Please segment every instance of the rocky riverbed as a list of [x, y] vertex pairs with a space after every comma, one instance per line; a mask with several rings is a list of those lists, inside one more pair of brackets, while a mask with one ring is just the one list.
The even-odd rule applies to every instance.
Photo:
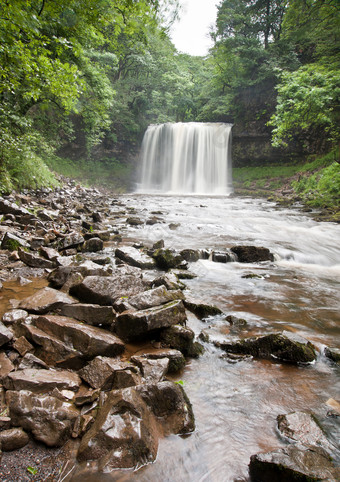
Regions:
[[[135, 470], [156, 460], [160, 440], [172, 434], [187, 436], [195, 431], [195, 411], [179, 379], [188, 360], [202, 356], [206, 343], [223, 351], [229, 364], [247, 359], [258, 359], [301, 366], [312, 366], [318, 355], [318, 348], [306, 339], [287, 331], [275, 332], [262, 336], [243, 336], [222, 339], [215, 335], [213, 325], [196, 336], [188, 321], [190, 317], [206, 320], [216, 317], [241, 335], [244, 321], [186, 291], [185, 281], [196, 276], [188, 269], [191, 264], [208, 258], [217, 263], [272, 263], [275, 257], [266, 246], [236, 245], [224, 250], [196, 249], [184, 245], [182, 250], [170, 249], [162, 239], [150, 243], [134, 242], [126, 237], [126, 226], [152, 226], [165, 223], [162, 212], [156, 210], [147, 215], [125, 203], [125, 199], [94, 189], [83, 188], [70, 181], [56, 191], [44, 190], [11, 195], [0, 199], [1, 225], [0, 278], [4, 296], [0, 329], [0, 362], [1, 390], [0, 440], [2, 451], [0, 478], [5, 481], [71, 480], [75, 467], [86, 467], [92, 473], [103, 474], [121, 469]], [[340, 456], [333, 442], [329, 441], [306, 406], [306, 410], [279, 415], [277, 429], [288, 446], [270, 452], [255, 454], [250, 458], [249, 473], [253, 480], [339, 480], [339, 470], [330, 458]], [[340, 351], [329, 346], [325, 351], [331, 363], [339, 363]], [[27, 297], [22, 287], [29, 286], [33, 279], [34, 290]], [[339, 417], [339, 405], [334, 401], [333, 418]], [[10, 299], [9, 286], [19, 291]], [[168, 229], [177, 229], [173, 223]]]

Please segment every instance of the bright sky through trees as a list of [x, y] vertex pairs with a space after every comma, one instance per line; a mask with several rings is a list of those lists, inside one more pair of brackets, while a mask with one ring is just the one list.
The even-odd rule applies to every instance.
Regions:
[[172, 40], [178, 51], [194, 55], [199, 55], [203, 56], [207, 54], [209, 49], [212, 45], [209, 35], [209, 27], [215, 24], [217, 12], [216, 4], [218, 3], [218, 0], [181, 0], [182, 11], [180, 14], [180, 19], [173, 27], [171, 35]]

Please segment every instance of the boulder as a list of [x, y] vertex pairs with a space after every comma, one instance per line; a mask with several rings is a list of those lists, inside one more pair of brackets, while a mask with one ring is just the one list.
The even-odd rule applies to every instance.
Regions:
[[268, 248], [263, 247], [249, 246], [234, 246], [230, 248], [232, 252], [236, 254], [238, 262], [243, 263], [255, 263], [265, 261], [274, 261], [274, 257]]
[[194, 298], [190, 296], [186, 296], [184, 300], [184, 304], [186, 308], [192, 312], [200, 319], [207, 318], [205, 317], [218, 315], [224, 313], [219, 308], [213, 305], [210, 305]]
[[25, 430], [31, 432], [35, 439], [44, 443], [50, 447], [58, 447], [63, 445], [70, 437], [72, 433], [73, 427], [79, 415], [79, 411], [72, 404], [46, 394], [35, 394], [29, 391], [12, 391], [8, 390], [6, 394], [7, 405], [8, 404], [13, 425], [20, 426]]
[[231, 255], [229, 253], [217, 251], [213, 251], [212, 254], [212, 261], [214, 262], [225, 263], [233, 261], [233, 259]]
[[324, 352], [326, 357], [331, 360], [337, 363], [340, 363], [340, 348], [328, 347], [326, 347]]
[[305, 446], [311, 447], [313, 446], [320, 447], [329, 452], [331, 452], [333, 448], [324, 433], [316, 419], [312, 414], [304, 412], [295, 412], [277, 416], [278, 428], [282, 435], [295, 442], [299, 442]]
[[115, 256], [120, 259], [129, 264], [143, 269], [154, 269], [156, 266], [156, 262], [151, 257], [137, 249], [133, 247], [129, 246], [118, 248], [115, 251]]
[[144, 224], [144, 221], [143, 221], [138, 218], [134, 217], [130, 217], [126, 219], [127, 224], [128, 224], [132, 226], [139, 226]]
[[38, 268], [45, 269], [43, 268], [52, 269], [54, 266], [53, 262], [35, 255], [29, 252], [19, 249], [18, 253], [20, 258], [27, 266], [35, 268]]
[[0, 346], [1, 346], [7, 343], [12, 340], [13, 336], [14, 336], [12, 331], [5, 326], [1, 321], [0, 323]]
[[66, 236], [60, 240], [59, 240], [58, 244], [58, 248], [60, 251], [72, 248], [76, 248], [84, 243], [85, 239], [84, 238], [80, 233], [75, 232]]
[[183, 257], [179, 254], [172, 250], [160, 248], [153, 253], [153, 257], [156, 262], [157, 266], [162, 269], [167, 270], [174, 268], [183, 267], [183, 262], [185, 263]]
[[312, 344], [303, 338], [295, 334], [283, 331], [283, 333], [271, 334], [263, 336], [245, 339], [234, 342], [224, 342], [216, 343], [219, 347], [228, 352], [239, 354], [249, 354], [256, 358], [269, 359], [293, 363], [310, 363], [316, 359], [316, 354]]
[[249, 468], [250, 475], [253, 482], [307, 482], [320, 481], [335, 482], [340, 479], [340, 469], [334, 467], [328, 455], [324, 453], [321, 449], [313, 449], [291, 445], [268, 453], [262, 453], [252, 456], [250, 461]]
[[180, 290], [185, 289], [185, 285], [181, 282], [178, 280], [177, 276], [173, 273], [167, 273], [155, 279], [151, 283], [153, 287], [161, 286], [165, 286], [168, 290]]
[[116, 356], [122, 354], [125, 349], [123, 342], [114, 335], [103, 329], [96, 327], [87, 325], [71, 318], [60, 316], [49, 315], [37, 317], [34, 321], [35, 326], [48, 334], [56, 337], [60, 340], [74, 349], [82, 353], [86, 358], [90, 359], [98, 355], [107, 356]]
[[188, 262], [196, 262], [201, 258], [201, 254], [199, 250], [189, 249], [185, 249], [181, 251], [180, 250], [180, 254], [183, 259]]
[[165, 381], [157, 383], [137, 386], [136, 389], [157, 419], [161, 423], [165, 436], [172, 433], [179, 434], [184, 434], [192, 432], [195, 428], [195, 422], [192, 407], [183, 389], [180, 385], [170, 381]]
[[168, 327], [174, 324], [186, 322], [186, 315], [184, 306], [181, 300], [178, 300], [156, 307], [145, 310], [137, 311], [127, 311], [117, 316], [115, 327], [117, 334], [124, 340], [129, 341], [151, 333], [162, 328]]
[[6, 232], [2, 241], [1, 245], [1, 249], [5, 249], [11, 251], [15, 251], [19, 249], [20, 247], [23, 248], [29, 248], [29, 244], [23, 239], [9, 232]]
[[53, 287], [57, 288], [61, 288], [66, 283], [69, 278], [73, 273], [77, 273], [83, 277], [90, 276], [99, 276], [103, 277], [105, 276], [109, 276], [110, 273], [105, 269], [100, 267], [95, 263], [88, 261], [76, 266], [60, 266], [52, 271], [48, 276], [48, 280]]
[[[141, 379], [138, 373], [138, 370], [129, 363], [121, 361], [122, 360], [106, 357], [102, 357], [98, 356], [90, 362], [78, 372], [81, 378], [93, 388], [95, 389], [99, 388], [103, 390], [111, 390], [121, 388], [125, 388], [129, 386], [133, 386], [141, 383]], [[122, 376], [122, 372], [126, 372]]]
[[10, 325], [25, 321], [27, 319], [28, 315], [27, 311], [19, 309], [15, 309], [5, 313], [2, 318], [3, 323], [7, 324], [5, 325]]
[[126, 274], [117, 269], [110, 277], [92, 276], [88, 276], [78, 285], [72, 287], [70, 293], [75, 296], [81, 301], [102, 305], [112, 305], [115, 301], [124, 296], [130, 297], [145, 290], [145, 284], [141, 278], [136, 276], [136, 274]]
[[[186, 361], [183, 355], [179, 350], [173, 349], [158, 349], [151, 352], [145, 353], [141, 356], [151, 360], [156, 360], [165, 358], [169, 360], [168, 373], [175, 373], [184, 368], [186, 364]], [[134, 357], [131, 357], [131, 361], [134, 362]]]
[[75, 299], [60, 291], [56, 290], [52, 288], [47, 287], [38, 291], [34, 294], [26, 298], [19, 303], [19, 308], [27, 311], [31, 313], [43, 314], [48, 312], [57, 310], [60, 307], [66, 304], [71, 304], [76, 303]]
[[55, 388], [62, 390], [67, 389], [65, 390], [77, 391], [81, 383], [81, 381], [78, 375], [69, 371], [63, 370], [28, 369], [18, 371], [9, 373], [3, 380], [4, 387], [8, 390], [14, 390], [18, 391], [23, 390], [27, 390], [31, 392], [40, 393], [51, 391]]
[[92, 304], [84, 304], [78, 303], [73, 305], [68, 304], [64, 305], [58, 310], [61, 315], [64, 316], [76, 319], [77, 320], [82, 321], [90, 325], [96, 326], [111, 327], [114, 322], [116, 314], [112, 307], [113, 306], [104, 306]]
[[60, 256], [59, 252], [53, 248], [42, 246], [40, 249], [40, 254], [45, 258], [51, 261], [57, 262], [57, 261]]
[[13, 428], [6, 430], [0, 431], [0, 446], [2, 451], [10, 451], [19, 449], [25, 446], [29, 441], [29, 437], [27, 433], [21, 428]]
[[135, 468], [155, 460], [158, 447], [158, 439], [156, 422], [147, 405], [134, 387], [111, 391], [99, 412], [94, 423], [82, 439], [77, 454], [78, 461], [97, 460], [98, 469], [107, 471], [119, 468]]
[[128, 303], [133, 307], [138, 310], [143, 310], [168, 303], [172, 301], [179, 300], [183, 300], [185, 295], [179, 290], [167, 290], [165, 286], [159, 286], [159, 287], [145, 291], [128, 299]]
[[84, 246], [83, 244], [82, 250], [85, 252], [97, 252], [102, 250], [104, 246], [103, 240], [98, 237], [94, 237], [85, 241]]
[[164, 377], [168, 372], [169, 362], [169, 358], [150, 359], [146, 357], [142, 356], [134, 356], [130, 359], [134, 364], [138, 366], [141, 371], [142, 376], [143, 376], [147, 383], [156, 383], [162, 381]]
[[192, 329], [179, 325], [175, 325], [165, 329], [161, 331], [160, 337], [161, 341], [170, 347], [180, 351], [186, 356], [191, 357], [197, 357], [202, 354], [204, 350], [201, 344], [194, 341], [195, 334]]

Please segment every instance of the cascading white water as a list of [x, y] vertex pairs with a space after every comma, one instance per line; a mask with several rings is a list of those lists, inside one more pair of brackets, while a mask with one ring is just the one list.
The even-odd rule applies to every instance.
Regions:
[[144, 136], [141, 152], [141, 166], [138, 191], [143, 192], [218, 194], [229, 194], [233, 191], [232, 184], [231, 159], [231, 132], [232, 124], [218, 123], [191, 123], [170, 123], [149, 126]]

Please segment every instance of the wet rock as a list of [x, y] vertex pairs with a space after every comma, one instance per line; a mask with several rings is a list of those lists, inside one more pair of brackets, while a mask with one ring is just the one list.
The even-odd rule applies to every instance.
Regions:
[[73, 318], [77, 320], [82, 321], [90, 325], [96, 326], [111, 327], [114, 322], [116, 314], [111, 306], [104, 306], [92, 304], [82, 304], [67, 304], [62, 306], [59, 310], [60, 314], [64, 316]]
[[143, 269], [154, 269], [156, 266], [156, 262], [151, 257], [137, 249], [131, 246], [124, 246], [126, 247], [117, 248], [115, 251], [115, 256], [120, 259], [129, 264]]
[[213, 251], [212, 254], [212, 261], [214, 262], [225, 263], [233, 261], [233, 259], [231, 255], [229, 253], [217, 251]]
[[340, 348], [336, 348], [326, 347], [324, 352], [326, 357], [335, 362], [339, 364], [340, 362]]
[[18, 367], [18, 370], [33, 369], [49, 369], [48, 365], [39, 358], [34, 355], [31, 353], [27, 353], [22, 359]]
[[13, 344], [13, 348], [23, 357], [27, 353], [34, 350], [34, 348], [24, 336], [20, 336]]
[[251, 457], [249, 468], [251, 480], [255, 482], [295, 482], [308, 482], [319, 481], [336, 482], [340, 476], [340, 468], [335, 468], [327, 454], [320, 450], [294, 446], [289, 446], [284, 448], [267, 453], [258, 454]]
[[173, 433], [178, 434], [183, 434], [192, 432], [195, 428], [195, 422], [192, 407], [183, 389], [180, 385], [170, 381], [164, 381], [154, 384], [140, 385], [136, 389], [161, 424], [166, 435]]
[[13, 337], [14, 336], [12, 331], [6, 327], [3, 323], [0, 322], [0, 346], [1, 346], [9, 342]]
[[45, 394], [35, 394], [29, 391], [21, 390], [23, 391], [8, 391], [6, 394], [7, 403], [10, 409], [10, 414], [12, 421], [15, 426], [20, 426], [25, 430], [31, 432], [35, 439], [42, 442], [51, 447], [55, 447], [62, 446], [70, 437], [76, 420], [79, 415], [79, 411], [71, 404], [49, 395]]
[[[0, 431], [7, 430], [11, 428], [11, 418], [6, 416], [0, 416]], [[1, 458], [1, 454], [0, 456]]]
[[170, 347], [180, 351], [186, 356], [191, 357], [197, 357], [202, 354], [204, 350], [202, 346], [198, 343], [194, 342], [195, 333], [189, 328], [179, 325], [175, 325], [165, 329], [161, 331], [160, 337], [161, 341]]
[[84, 243], [85, 239], [84, 238], [81, 234], [77, 233], [73, 233], [66, 236], [58, 242], [58, 248], [60, 251], [72, 248], [76, 248]]
[[207, 317], [209, 316], [213, 316], [218, 315], [224, 313], [219, 308], [213, 305], [210, 305], [199, 300], [197, 300], [190, 296], [186, 296], [184, 302], [185, 307], [195, 314], [198, 318], [202, 319]]
[[40, 254], [45, 258], [53, 262], [57, 262], [57, 261], [60, 256], [58, 251], [52, 248], [44, 246], [43, 245], [40, 249]]
[[102, 305], [112, 305], [117, 300], [123, 296], [132, 296], [145, 290], [145, 285], [141, 277], [132, 274], [121, 272], [117, 269], [110, 277], [92, 276], [88, 276], [78, 285], [73, 287], [70, 291], [71, 294], [75, 296], [81, 301]]
[[154, 243], [152, 247], [154, 249], [152, 250], [156, 250], [159, 249], [164, 248], [165, 244], [163, 239], [160, 240]]
[[199, 250], [189, 249], [185, 249], [181, 251], [180, 250], [180, 254], [183, 259], [188, 262], [196, 262], [201, 258], [201, 254]]
[[180, 223], [170, 223], [169, 225], [169, 229], [172, 230], [176, 230], [180, 225]]
[[103, 240], [98, 237], [99, 238], [94, 237], [87, 240], [85, 242], [82, 249], [85, 252], [97, 252], [102, 250], [104, 246]]
[[90, 326], [73, 319], [61, 316], [52, 316], [41, 316], [35, 319], [34, 323], [36, 327], [50, 335], [54, 336], [66, 344], [70, 345], [76, 350], [80, 352], [87, 358], [92, 358], [99, 355], [108, 356], [116, 356], [122, 354], [125, 348], [121, 340], [111, 333], [98, 327]]
[[179, 300], [168, 303], [161, 306], [135, 312], [124, 312], [117, 316], [115, 327], [117, 334], [123, 339], [129, 341], [153, 332], [162, 328], [168, 327], [174, 324], [186, 322], [186, 315], [183, 303]]
[[7, 376], [10, 372], [12, 372], [15, 368], [13, 364], [6, 354], [2, 352], [0, 352], [0, 379], [2, 379]]
[[75, 299], [60, 291], [47, 287], [40, 290], [31, 296], [21, 301], [18, 307], [31, 313], [43, 314], [52, 311], [56, 310], [60, 307], [66, 304], [71, 304], [76, 303]]
[[82, 439], [79, 448], [77, 457], [79, 461], [96, 460], [100, 470], [108, 470], [118, 468], [133, 468], [155, 460], [158, 446], [157, 430], [155, 421], [147, 405], [135, 388], [127, 388], [110, 392], [107, 399], [101, 408], [94, 423]]
[[110, 390], [129, 387], [141, 383], [141, 379], [138, 372], [138, 369], [130, 364], [117, 359], [106, 357], [96, 357], [78, 372], [81, 378], [93, 388], [95, 389], [99, 388], [103, 390]]
[[76, 350], [72, 347], [64, 343], [56, 337], [46, 333], [46, 332], [32, 325], [23, 325], [22, 328], [24, 334], [31, 342], [38, 346], [35, 351], [36, 355], [49, 365], [54, 366], [58, 366], [66, 368], [77, 369], [81, 368], [84, 364], [84, 356], [81, 352]]
[[185, 285], [181, 282], [180, 282], [175, 274], [171, 273], [166, 273], [166, 274], [153, 280], [152, 282], [152, 286], [159, 286], [163, 285], [164, 286], [169, 290], [181, 290], [185, 289]]
[[19, 215], [28, 215], [30, 214], [28, 210], [24, 208], [19, 206], [16, 204], [6, 200], [2, 199], [0, 199], [0, 213], [5, 214], [12, 214], [16, 216]]
[[78, 375], [69, 371], [63, 370], [28, 369], [18, 371], [9, 373], [3, 380], [4, 387], [8, 390], [27, 390], [31, 392], [36, 392], [41, 393], [51, 391], [55, 388], [62, 390], [67, 389], [65, 390], [77, 391], [80, 385], [81, 381]]
[[87, 240], [93, 238], [98, 238], [102, 240], [103, 241], [109, 241], [111, 236], [109, 231], [93, 231], [89, 233], [84, 234], [86, 235], [83, 237]]
[[[186, 365], [186, 361], [183, 355], [179, 350], [173, 349], [158, 349], [151, 352], [145, 353], [140, 357], [146, 358], [152, 360], [165, 359], [169, 360], [168, 373], [175, 373], [183, 369]], [[130, 361], [134, 361], [134, 357], [132, 357]]]
[[149, 359], [143, 356], [134, 356], [130, 359], [134, 364], [138, 366], [141, 371], [142, 376], [143, 376], [147, 383], [156, 383], [162, 381], [164, 377], [168, 371], [169, 363], [169, 358]]
[[29, 437], [27, 433], [21, 428], [13, 428], [6, 430], [0, 431], [0, 444], [2, 451], [10, 451], [19, 449], [25, 446], [29, 441]]
[[35, 255], [26, 251], [19, 249], [18, 253], [20, 258], [27, 266], [35, 268], [48, 269], [52, 269], [54, 266], [53, 262]]
[[331, 452], [333, 448], [318, 423], [316, 419], [312, 414], [304, 412], [295, 412], [277, 416], [278, 428], [282, 435], [294, 441], [302, 444], [307, 447], [311, 447], [314, 446], [324, 448], [327, 452]]
[[29, 248], [29, 244], [23, 239], [11, 233], [7, 232], [6, 232], [2, 241], [1, 245], [1, 249], [5, 249], [11, 251], [15, 251], [19, 249], [20, 247], [23, 248]]
[[80, 407], [87, 404], [91, 404], [95, 401], [98, 400], [100, 393], [101, 393], [99, 389], [95, 389], [95, 390], [84, 387], [86, 386], [81, 386], [79, 390], [76, 394], [74, 401], [75, 405]]
[[144, 220], [143, 222], [141, 219], [134, 217], [130, 217], [126, 219], [127, 224], [128, 224], [132, 226], [139, 226], [144, 224]]
[[265, 261], [274, 261], [274, 257], [268, 248], [263, 247], [249, 246], [235, 246], [231, 248], [232, 252], [236, 254], [239, 262], [242, 263], [255, 263]]
[[153, 257], [155, 260], [158, 267], [162, 269], [167, 270], [174, 268], [182, 267], [184, 260], [181, 255], [172, 250], [162, 248], [157, 250], [153, 253]]
[[163, 286], [159, 286], [159, 287], [149, 290], [143, 292], [135, 296], [129, 298], [128, 301], [129, 305], [130, 305], [138, 310], [143, 310], [168, 303], [172, 301], [179, 300], [183, 300], [185, 295], [179, 290], [168, 290]]
[[228, 323], [234, 327], [244, 327], [247, 325], [247, 321], [245, 319], [239, 318], [233, 315], [229, 315], [225, 318]]
[[186, 270], [176, 269], [175, 270], [171, 270], [171, 274], [172, 272], [179, 280], [182, 279], [193, 279], [197, 277], [197, 275], [190, 272]]
[[235, 364], [239, 362], [246, 361], [250, 361], [254, 358], [250, 355], [242, 355], [230, 353], [228, 353], [221, 355], [220, 358], [225, 360], [229, 363], [231, 364]]
[[219, 347], [228, 352], [239, 354], [248, 354], [258, 358], [269, 359], [293, 363], [308, 363], [316, 360], [316, 354], [312, 344], [303, 338], [295, 334], [288, 332], [272, 334], [264, 336], [245, 339], [234, 342], [226, 342], [216, 343]]

